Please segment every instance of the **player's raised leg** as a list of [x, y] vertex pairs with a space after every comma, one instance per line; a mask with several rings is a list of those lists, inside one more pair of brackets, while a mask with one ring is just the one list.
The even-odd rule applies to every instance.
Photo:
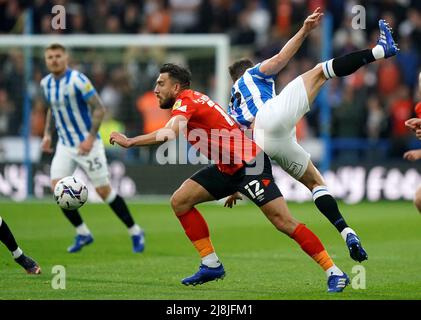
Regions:
[[[354, 52], [341, 57], [332, 59], [317, 65], [315, 68], [305, 73], [301, 76], [303, 80], [309, 103], [313, 101], [326, 81], [334, 77], [341, 77], [350, 75], [366, 64], [373, 62], [380, 59], [388, 58], [397, 54], [398, 50], [397, 46], [393, 39], [391, 30], [387, 23], [383, 20], [379, 20], [380, 36], [377, 45], [373, 48]], [[363, 248], [359, 238], [353, 229], [349, 228], [340, 212], [336, 201], [330, 194], [322, 177], [309, 159], [309, 163], [303, 176], [297, 178], [313, 193], [313, 199], [318, 208], [338, 230], [346, 242], [352, 259], [356, 261], [361, 262], [368, 258], [367, 254]]]
[[193, 285], [202, 284], [209, 281], [221, 279], [225, 276], [225, 271], [223, 266], [215, 252], [213, 245], [210, 238], [209, 228], [205, 220], [198, 210], [194, 206], [203, 202], [214, 200], [214, 197], [203, 187], [195, 181], [188, 179], [181, 186], [173, 195], [171, 199], [171, 205], [186, 234], [201, 257], [201, 264], [198, 272], [182, 280], [182, 284], [187, 285]]
[[357, 71], [360, 67], [378, 60], [388, 58], [396, 55], [399, 50], [392, 36], [392, 31], [387, 22], [383, 20], [379, 20], [379, 27], [380, 35], [377, 44], [374, 48], [353, 52], [349, 54], [320, 63], [313, 69], [307, 72], [302, 75], [310, 103], [314, 100], [326, 79], [330, 79], [336, 77], [342, 77], [347, 76]]
[[144, 232], [134, 220], [124, 199], [113, 190], [109, 184], [97, 187], [96, 186], [96, 191], [100, 196], [111, 208], [117, 216], [124, 224], [127, 228], [132, 240], [133, 252], [140, 253], [144, 251], [145, 245], [145, 236]]
[[0, 241], [5, 244], [5, 245], [11, 253], [15, 261], [21, 266], [25, 269], [28, 274], [41, 274], [41, 269], [37, 263], [33, 259], [28, 256], [26, 256], [18, 245], [11, 231], [5, 221], [0, 216]]

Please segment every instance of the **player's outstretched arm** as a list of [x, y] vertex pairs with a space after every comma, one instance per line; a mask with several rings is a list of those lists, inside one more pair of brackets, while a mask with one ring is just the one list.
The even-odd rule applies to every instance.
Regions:
[[311, 31], [319, 26], [323, 15], [319, 6], [311, 15], [306, 18], [301, 29], [287, 42], [280, 52], [271, 58], [264, 61], [259, 68], [260, 72], [261, 72], [267, 75], [274, 75], [278, 73], [286, 66], [289, 61], [295, 54], [301, 46], [305, 39]]
[[188, 119], [180, 115], [178, 115], [171, 118], [164, 127], [153, 132], [148, 134], [142, 135], [137, 136], [132, 138], [129, 138], [123, 134], [116, 132], [112, 132], [110, 136], [110, 144], [114, 145], [115, 143], [125, 148], [128, 148], [136, 146], [141, 146], [157, 144], [162, 143], [166, 141], [175, 139], [178, 135], [180, 131], [184, 130], [187, 124]]
[[87, 101], [91, 111], [92, 122], [90, 132], [88, 136], [79, 146], [79, 154], [88, 154], [91, 150], [96, 139], [97, 134], [99, 130], [101, 123], [105, 114], [105, 107], [102, 102], [98, 94], [94, 93]]

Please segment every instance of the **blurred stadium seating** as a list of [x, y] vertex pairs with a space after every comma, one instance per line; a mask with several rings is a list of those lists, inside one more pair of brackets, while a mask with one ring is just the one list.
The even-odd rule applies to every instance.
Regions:
[[[421, 98], [417, 82], [421, 64], [421, 0], [384, 1], [322, 0], [154, 0], [132, 1], [127, 0], [61, 1], [36, 0], [32, 2], [26, 1], [0, 1], [0, 32], [4, 34], [22, 34], [25, 26], [24, 14], [29, 8], [33, 14], [33, 34], [184, 34], [223, 33], [229, 36], [231, 59], [248, 55], [259, 61], [276, 53], [298, 29], [307, 15], [319, 5], [333, 17], [332, 53], [335, 57], [357, 49], [373, 46], [378, 36], [377, 20], [384, 17], [393, 28], [401, 50], [398, 57], [369, 65], [351, 76], [331, 81], [327, 97], [332, 111], [330, 130], [332, 141], [332, 166], [360, 163], [401, 162], [403, 153], [408, 149], [421, 146], [404, 126], [404, 121], [414, 115], [413, 107]], [[91, 79], [109, 111], [102, 128], [104, 136], [115, 129], [134, 135], [150, 131], [167, 118], [168, 114], [150, 112], [156, 105], [150, 95], [159, 66], [167, 57], [162, 48], [139, 50], [127, 48], [109, 50], [84, 48], [71, 50], [71, 64], [85, 73]], [[23, 95], [25, 70], [22, 50], [2, 48], [0, 52], [0, 137], [23, 135]], [[278, 78], [278, 90], [300, 73], [313, 67], [320, 59], [322, 32], [313, 33]], [[180, 62], [187, 63], [194, 73], [194, 87], [212, 97], [215, 93], [215, 68], [213, 59], [199, 50], [187, 53], [179, 52]], [[33, 93], [31, 119], [31, 136], [41, 137], [44, 125], [45, 106], [40, 96], [39, 81], [46, 72], [41, 50], [35, 50], [33, 56]], [[321, 135], [320, 112], [322, 100], [317, 99], [311, 111], [298, 126], [298, 138], [314, 150], [313, 158], [317, 161], [317, 144]], [[132, 163], [153, 164], [149, 149], [141, 148], [132, 153], [119, 153], [109, 149], [110, 157]], [[52, 6], [58, 4], [66, 7], [66, 30], [52, 30]], [[366, 29], [356, 30], [351, 27], [352, 6], [362, 4], [366, 10]], [[49, 164], [49, 157], [41, 157], [41, 164]], [[0, 150], [0, 161], [7, 162], [6, 158], [1, 156], [5, 151]], [[227, 105], [227, 101], [218, 101], [222, 106]]]

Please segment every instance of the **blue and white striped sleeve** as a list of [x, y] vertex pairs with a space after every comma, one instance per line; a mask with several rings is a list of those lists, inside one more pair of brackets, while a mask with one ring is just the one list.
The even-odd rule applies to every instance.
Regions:
[[78, 73], [75, 77], [74, 83], [78, 89], [82, 93], [83, 99], [87, 102], [91, 96], [92, 97], [96, 92], [96, 90], [89, 79], [82, 73]]
[[257, 76], [264, 79], [274, 79], [277, 75], [278, 74], [271, 75], [267, 75], [260, 71], [260, 69], [261, 63], [258, 63], [253, 67], [247, 70], [252, 76]]

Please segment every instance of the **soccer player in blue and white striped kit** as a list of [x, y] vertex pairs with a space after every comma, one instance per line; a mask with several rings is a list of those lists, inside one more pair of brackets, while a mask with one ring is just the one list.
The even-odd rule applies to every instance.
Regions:
[[[51, 146], [52, 138], [52, 123], [54, 121], [58, 136], [58, 140], [54, 157], [51, 166], [51, 184], [53, 191], [57, 182], [62, 178], [73, 174], [77, 166], [81, 167], [87, 174], [100, 197], [108, 204], [118, 217], [127, 227], [132, 239], [133, 252], [144, 252], [144, 232], [135, 222], [123, 198], [111, 188], [104, 147], [98, 133], [99, 128], [105, 112], [105, 108], [90, 80], [82, 72], [68, 68], [68, 57], [65, 46], [55, 43], [45, 48], [45, 62], [50, 73], [41, 80], [41, 87], [49, 107], [46, 116], [46, 125], [42, 142], [42, 151], [49, 153], [54, 152]], [[71, 253], [80, 251], [82, 247], [93, 242], [93, 237], [87, 226], [83, 221], [78, 210], [70, 210], [62, 209], [63, 213], [75, 228], [77, 233], [74, 244], [67, 249]]]
[[[350, 75], [361, 67], [369, 63], [396, 55], [398, 50], [392, 36], [390, 26], [383, 20], [379, 20], [380, 37], [377, 44], [374, 48], [354, 52], [319, 64], [311, 70], [299, 76], [288, 84], [278, 95], [275, 91], [275, 78], [297, 51], [311, 30], [319, 26], [323, 14], [318, 7], [304, 22], [303, 26], [294, 37], [290, 39], [278, 54], [256, 65], [249, 59], [242, 59], [232, 64], [229, 69], [234, 84], [231, 91], [231, 99], [228, 112], [243, 128], [253, 128], [255, 142], [291, 176], [305, 185], [312, 193], [314, 201], [317, 207], [337, 229], [345, 241], [349, 250], [351, 258], [359, 262], [366, 260], [368, 256], [361, 244], [360, 240], [355, 231], [348, 226], [339, 210], [337, 203], [330, 193], [323, 178], [310, 159], [310, 155], [297, 143], [295, 125], [308, 110], [323, 85], [328, 79]], [[241, 198], [240, 194], [235, 194], [227, 199], [226, 206], [232, 207], [236, 200]]]

